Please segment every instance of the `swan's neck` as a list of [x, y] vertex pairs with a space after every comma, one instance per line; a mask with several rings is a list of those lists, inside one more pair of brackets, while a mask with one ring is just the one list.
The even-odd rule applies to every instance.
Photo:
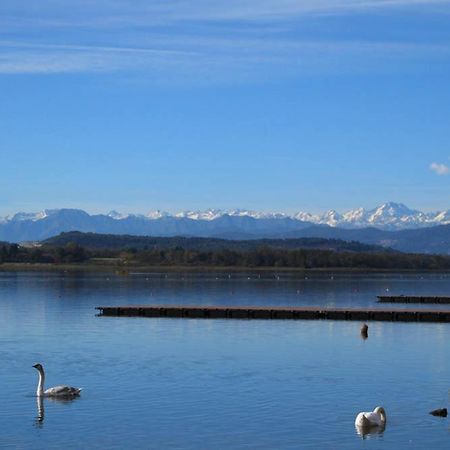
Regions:
[[386, 415], [384, 409], [380, 408], [378, 408], [377, 411], [378, 414], [382, 423], [385, 423], [386, 421]]
[[45, 375], [43, 370], [39, 370], [39, 379], [37, 389], [37, 396], [43, 396], [44, 394], [44, 387]]

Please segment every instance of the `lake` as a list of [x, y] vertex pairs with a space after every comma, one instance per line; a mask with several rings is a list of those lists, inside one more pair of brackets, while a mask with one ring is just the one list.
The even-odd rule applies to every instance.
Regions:
[[[317, 273], [132, 273], [127, 276], [102, 273], [0, 272], [0, 416], [0, 448], [29, 449], [89, 448], [206, 449], [259, 449], [448, 448], [450, 440], [450, 419], [430, 416], [429, 410], [449, 406], [450, 372], [450, 324], [370, 322], [368, 340], [359, 337], [359, 322], [171, 319], [96, 317], [95, 307], [101, 305], [158, 303], [162, 304], [375, 306], [376, 294], [450, 295], [450, 278], [449, 274]], [[83, 387], [82, 395], [75, 400], [63, 402], [45, 399], [40, 405], [36, 398], [37, 372], [31, 365], [41, 362], [46, 370], [46, 385], [68, 384]], [[388, 412], [385, 431], [362, 436], [355, 431], [354, 420], [358, 411], [368, 411], [380, 404]]]

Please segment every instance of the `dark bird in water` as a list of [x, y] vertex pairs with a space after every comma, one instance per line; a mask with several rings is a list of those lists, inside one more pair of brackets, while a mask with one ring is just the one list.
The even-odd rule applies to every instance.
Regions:
[[361, 327], [360, 330], [361, 337], [364, 339], [367, 339], [368, 337], [368, 325], [364, 323]]
[[447, 413], [447, 408], [439, 408], [441, 409], [437, 409], [432, 411], [431, 410], [429, 414], [434, 415], [432, 416], [447, 417], [448, 411]]

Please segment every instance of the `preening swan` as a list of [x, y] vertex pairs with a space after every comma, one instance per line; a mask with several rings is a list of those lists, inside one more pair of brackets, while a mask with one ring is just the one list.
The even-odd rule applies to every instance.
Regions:
[[384, 427], [386, 423], [386, 415], [385, 411], [383, 407], [376, 407], [373, 412], [360, 412], [357, 416], [355, 422], [355, 426], [359, 429], [365, 429], [375, 427]]
[[37, 369], [39, 373], [39, 380], [37, 390], [37, 396], [40, 397], [44, 396], [49, 397], [72, 397], [80, 395], [81, 388], [77, 388], [63, 385], [50, 388], [44, 391], [44, 387], [45, 375], [44, 370], [42, 365], [38, 363], [32, 366]]

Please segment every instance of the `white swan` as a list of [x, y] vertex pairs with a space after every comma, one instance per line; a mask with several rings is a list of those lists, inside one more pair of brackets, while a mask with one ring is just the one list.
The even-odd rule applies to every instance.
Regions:
[[377, 406], [373, 412], [360, 412], [357, 416], [355, 420], [355, 426], [360, 429], [365, 429], [375, 427], [384, 427], [386, 423], [386, 414], [384, 408]]
[[38, 370], [39, 374], [39, 380], [37, 390], [37, 396], [40, 397], [44, 396], [49, 397], [74, 397], [79, 395], [82, 389], [63, 385], [50, 388], [44, 391], [44, 387], [45, 375], [44, 370], [42, 365], [38, 363], [32, 366]]

